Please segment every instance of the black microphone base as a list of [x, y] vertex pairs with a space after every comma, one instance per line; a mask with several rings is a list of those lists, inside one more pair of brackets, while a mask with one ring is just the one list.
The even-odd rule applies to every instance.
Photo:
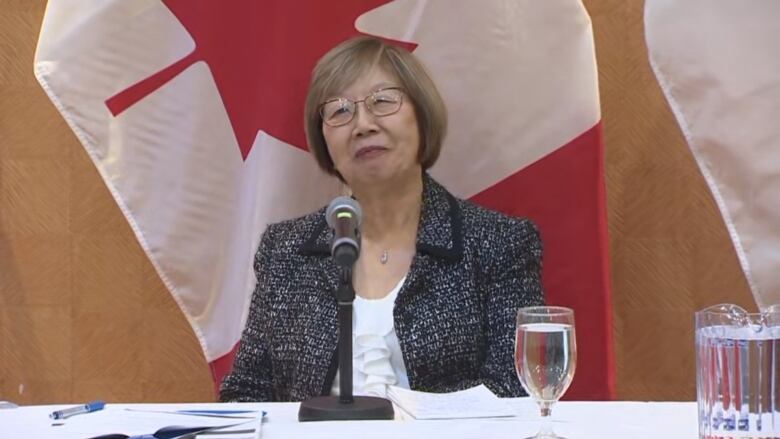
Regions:
[[382, 398], [366, 396], [354, 396], [352, 403], [341, 403], [338, 396], [320, 396], [302, 402], [300, 406], [298, 417], [299, 421], [304, 422], [308, 421], [351, 420], [390, 420], [394, 419], [394, 410], [390, 401]]

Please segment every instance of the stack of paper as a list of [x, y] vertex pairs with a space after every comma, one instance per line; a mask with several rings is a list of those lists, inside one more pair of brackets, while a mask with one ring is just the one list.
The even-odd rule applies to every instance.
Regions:
[[390, 400], [417, 420], [428, 419], [449, 419], [511, 417], [516, 415], [515, 410], [508, 404], [499, 398], [483, 385], [456, 392], [439, 394], [414, 391], [393, 386], [388, 387], [387, 395]]

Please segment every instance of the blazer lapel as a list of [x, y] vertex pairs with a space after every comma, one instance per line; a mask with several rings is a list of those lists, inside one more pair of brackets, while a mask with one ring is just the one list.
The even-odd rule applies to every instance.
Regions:
[[462, 222], [460, 209], [456, 199], [432, 178], [425, 174], [423, 196], [420, 223], [418, 227], [417, 246], [418, 253], [426, 254], [452, 262], [460, 261], [463, 251]]
[[317, 223], [313, 230], [299, 250], [301, 254], [316, 258], [315, 265], [318, 266], [326, 282], [327, 290], [324, 292], [335, 298], [335, 292], [339, 285], [340, 273], [340, 268], [336, 266], [331, 257], [330, 250], [330, 243], [332, 240], [333, 234], [332, 230], [328, 227], [324, 215], [324, 209], [318, 217]]
[[[462, 258], [463, 250], [462, 222], [460, 209], [457, 200], [448, 192], [428, 175], [424, 174], [424, 184], [420, 223], [418, 227], [416, 250], [406, 281], [399, 293], [396, 304], [401, 306], [416, 295], [426, 293], [426, 277], [431, 271], [429, 265], [437, 261], [448, 263], [457, 263]], [[400, 311], [397, 306], [395, 311]]]

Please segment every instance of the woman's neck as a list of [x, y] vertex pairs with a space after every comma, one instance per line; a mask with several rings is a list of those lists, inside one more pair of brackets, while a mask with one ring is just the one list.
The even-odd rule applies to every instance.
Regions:
[[374, 241], [380, 241], [403, 234], [416, 233], [421, 213], [423, 184], [422, 175], [417, 178], [406, 179], [404, 183], [367, 187], [353, 188], [353, 194], [360, 203], [363, 211], [363, 217], [362, 234], [364, 238]]

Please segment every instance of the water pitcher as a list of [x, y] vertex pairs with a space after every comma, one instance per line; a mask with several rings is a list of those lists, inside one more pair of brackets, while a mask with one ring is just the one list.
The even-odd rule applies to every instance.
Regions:
[[776, 305], [761, 313], [752, 314], [735, 305], [716, 305], [697, 312], [695, 317], [696, 331], [697, 394], [699, 414], [699, 438], [780, 438], [780, 306]]

